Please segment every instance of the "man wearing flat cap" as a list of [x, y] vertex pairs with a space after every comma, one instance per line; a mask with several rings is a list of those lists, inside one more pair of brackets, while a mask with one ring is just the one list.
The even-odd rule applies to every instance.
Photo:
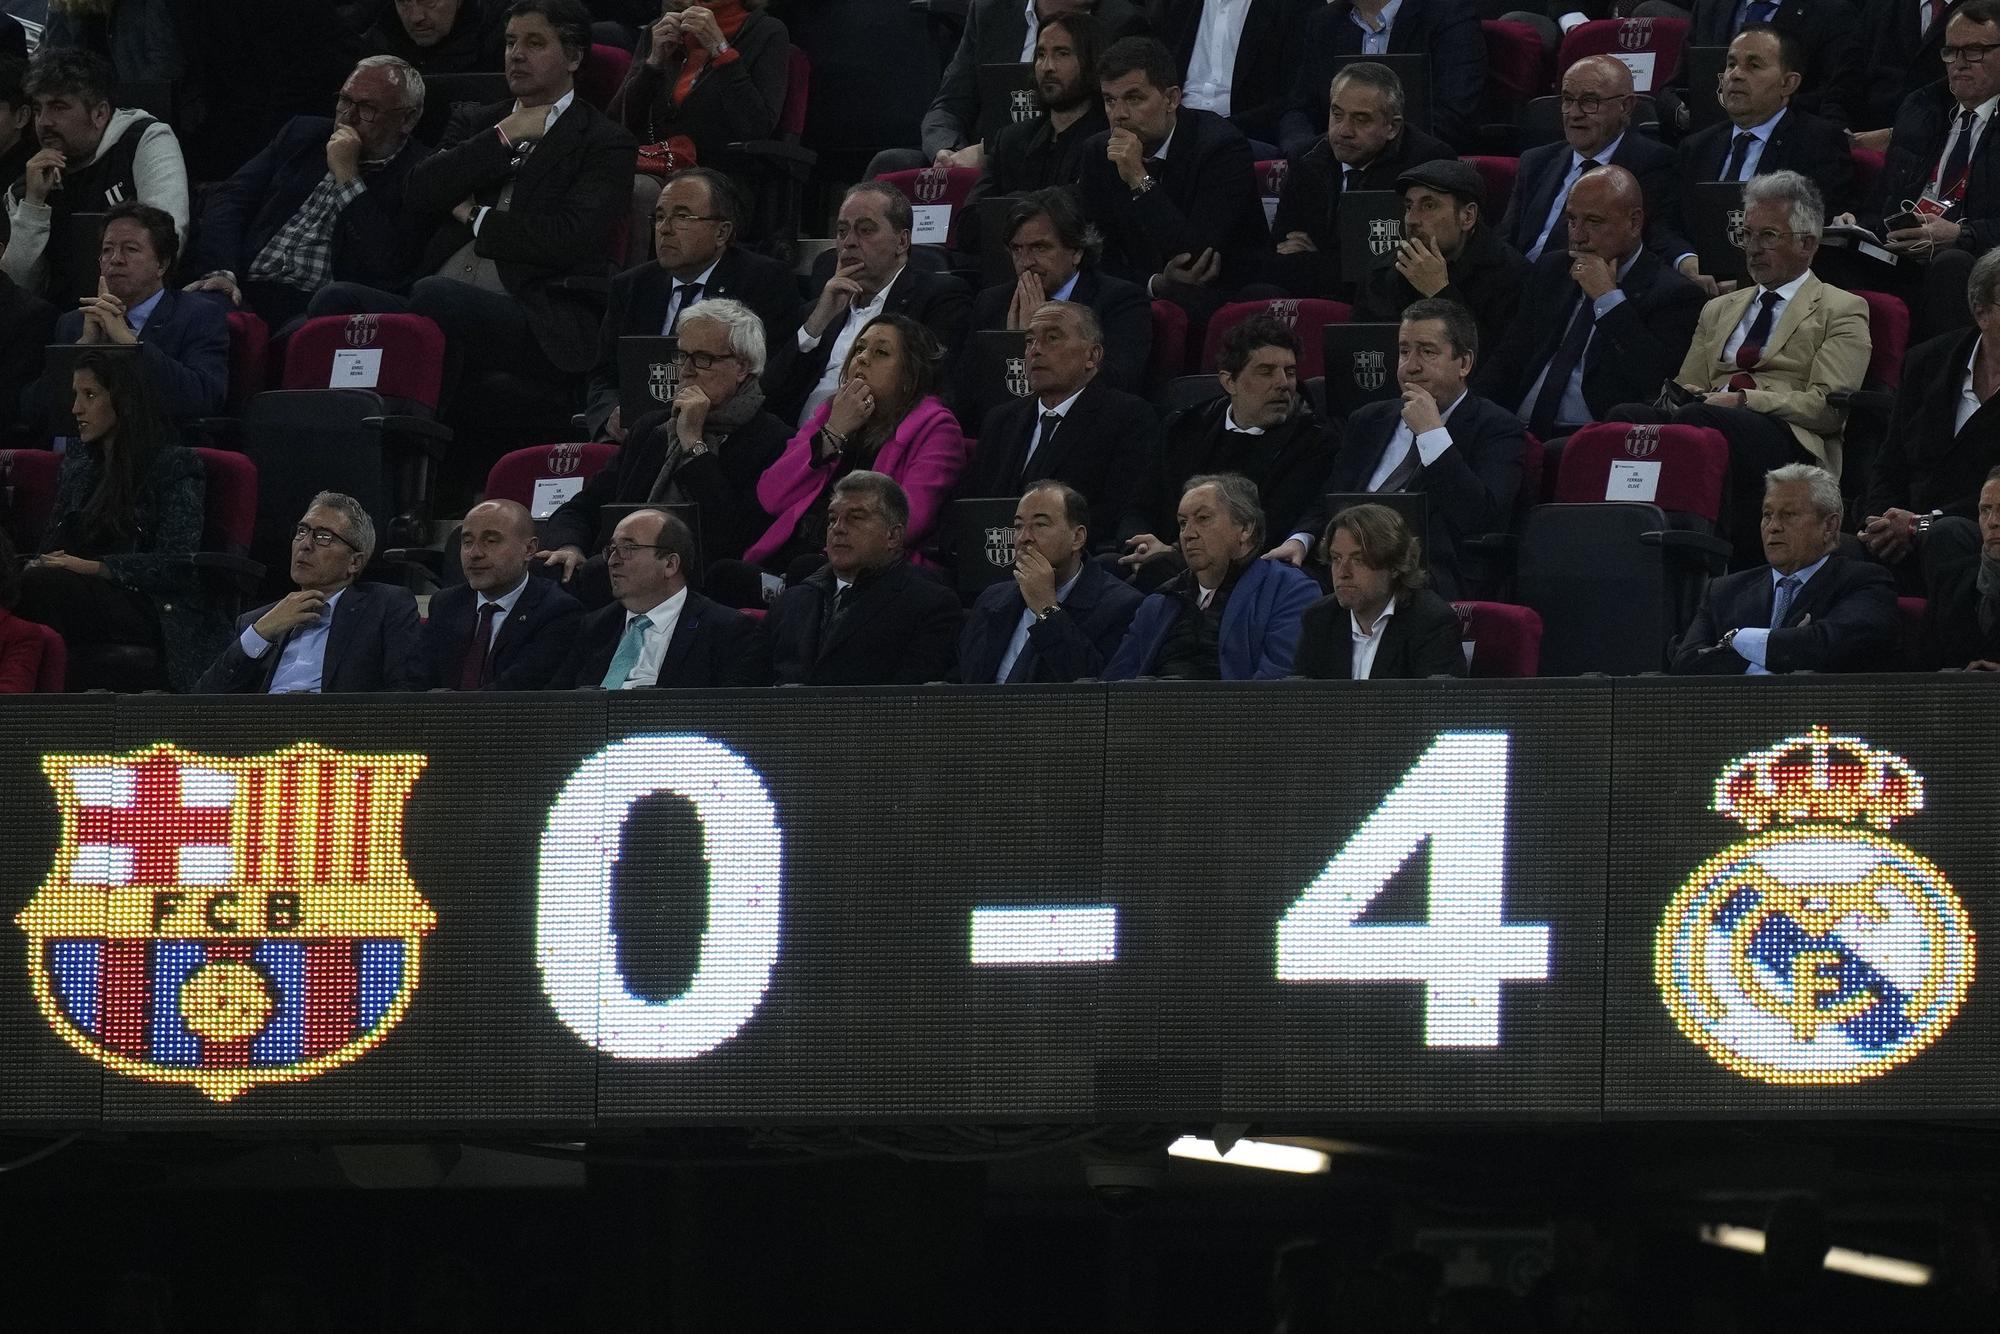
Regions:
[[1483, 348], [1494, 348], [1514, 315], [1527, 269], [1526, 260], [1486, 225], [1483, 215], [1483, 181], [1470, 162], [1437, 159], [1412, 166], [1398, 174], [1395, 184], [1403, 199], [1403, 241], [1368, 277], [1357, 296], [1353, 317], [1358, 322], [1398, 322], [1404, 309], [1418, 300], [1442, 297], [1472, 312]]

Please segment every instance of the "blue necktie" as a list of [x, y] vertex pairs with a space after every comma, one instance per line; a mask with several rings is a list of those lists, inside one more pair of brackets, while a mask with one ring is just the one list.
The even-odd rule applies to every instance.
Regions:
[[1801, 581], [1796, 576], [1784, 576], [1778, 580], [1775, 591], [1773, 612], [1769, 626], [1772, 631], [1782, 628], [1792, 606]]
[[1745, 22], [1771, 22], [1779, 7], [1777, 0], [1752, 0], [1746, 7]]
[[638, 615], [628, 622], [618, 647], [601, 683], [603, 689], [618, 689], [623, 685], [643, 653], [645, 632], [652, 624], [648, 616]]
[[1548, 440], [1554, 433], [1557, 414], [1571, 378], [1584, 355], [1594, 326], [1594, 303], [1580, 291], [1576, 310], [1565, 337], [1548, 364], [1547, 371], [1530, 413], [1529, 428], [1539, 439]]

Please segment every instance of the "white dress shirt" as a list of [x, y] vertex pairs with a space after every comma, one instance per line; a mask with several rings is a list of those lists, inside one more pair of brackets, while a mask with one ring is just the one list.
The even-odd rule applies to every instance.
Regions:
[[[858, 332], [883, 311], [888, 296], [906, 267], [897, 271], [868, 304], [851, 308], [844, 322], [838, 326], [824, 372], [805, 401], [797, 425], [804, 426], [819, 406], [832, 397], [839, 387], [841, 370]], [[797, 334], [798, 351], [809, 353], [815, 350], [826, 335], [815, 337], [808, 334], [802, 324]]]
[[1976, 339], [1966, 366], [1966, 372], [1955, 411], [1954, 435], [1963, 430], [1967, 422], [1984, 404], [1978, 395], [1976, 385], [1976, 373], [1984, 337]]
[[1026, 30], [1020, 62], [1026, 64], [1032, 64], [1035, 57], [1035, 47], [1038, 36], [1039, 18], [1037, 11], [1037, 0], [1029, 0], [1025, 7]]
[[1775, 289], [1760, 288], [1753, 296], [1743, 316], [1722, 349], [1722, 361], [1732, 362], [1745, 341], [1762, 305], [1764, 291], [1775, 291], [1779, 298], [1772, 311], [1772, 329], [1774, 333], [1788, 306], [1810, 274], [1809, 270]]
[[656, 683], [667, 647], [671, 640], [688, 593], [685, 585], [681, 590], [645, 613], [627, 612], [625, 622], [627, 626], [638, 615], [645, 614], [652, 622], [644, 632], [640, 656], [618, 689], [629, 689], [652, 686]]
[[1182, 101], [1185, 105], [1226, 117], [1230, 115], [1234, 67], [1245, 21], [1251, 0], [1205, 0], [1183, 85]]
[[[1403, 461], [1411, 445], [1412, 433], [1407, 424], [1400, 419], [1366, 487], [1369, 492], [1378, 492]], [[1453, 443], [1447, 429], [1442, 425], [1414, 438], [1422, 466], [1432, 466]], [[1440, 415], [1446, 424], [1454, 410], [1469, 394], [1464, 390]]]
[[[1960, 132], [1960, 117], [1964, 108], [1954, 103], [1950, 113], [1950, 128], [1925, 192], [1932, 199], [1941, 199], [1943, 191], [1956, 183], [1939, 180], [1945, 164], [1950, 160]], [[1969, 152], [1975, 154], [1986, 130], [1990, 125], [1996, 107], [2000, 107], [2000, 94], [1973, 108], [1972, 142]], [[1899, 207], [1901, 201], [1891, 200], [1889, 205]]]
[[1225, 412], [1224, 426], [1226, 431], [1258, 436], [1265, 434], [1265, 428], [1244, 426], [1237, 423], [1233, 417], [1233, 403]]
[[[1771, 626], [1738, 627], [1730, 641], [1730, 647], [1748, 663], [1746, 675], [1771, 674], [1765, 664]], [[1804, 593], [1806, 584], [1824, 565], [1829, 557], [1824, 557], [1799, 570], [1792, 576], [1798, 580], [1787, 615], [1797, 606]], [[1769, 567], [1773, 591], [1773, 611], [1776, 609], [1777, 583], [1786, 576], [1774, 567]]]
[[696, 303], [713, 295], [709, 288], [714, 272], [720, 261], [721, 256], [696, 278], [684, 282], [677, 278], [670, 278], [672, 285], [666, 312], [661, 331], [661, 335], [674, 335], [680, 316], [685, 313], [684, 300], [686, 290], [690, 287], [699, 286], [701, 291]]
[[1350, 610], [1350, 621], [1352, 648], [1351, 679], [1365, 680], [1370, 678], [1372, 667], [1388, 625], [1396, 609], [1396, 599], [1392, 596], [1369, 630], [1363, 630], [1355, 613]]
[[[1572, 149], [1569, 167], [1564, 180], [1556, 193], [1550, 209], [1536, 239], [1524, 256], [1532, 263], [1539, 258], [1550, 242], [1553, 230], [1559, 224], [1569, 192], [1583, 172], [1584, 156]], [[1600, 166], [1609, 165], [1621, 145], [1625, 135], [1621, 134], [1589, 158]]]
[[511, 590], [496, 597], [489, 598], [484, 595], [476, 595], [473, 606], [476, 624], [478, 613], [487, 602], [497, 603], [501, 609], [492, 619], [489, 631], [488, 649], [489, 653], [503, 625], [512, 614], [524, 593], [531, 575], [525, 574]]
[[[1086, 385], [1052, 408], [1042, 406], [1038, 401], [1036, 405], [1039, 414], [1026, 452], [1022, 457], [1023, 468], [1027, 469], [1033, 464], [1041, 447], [1044, 428], [1043, 417], [1052, 413], [1058, 417], [1058, 428], [1089, 384]], [[1034, 477], [1027, 477], [1024, 481], [1039, 480]]]
[[[543, 137], [572, 103], [575, 97], [575, 89], [570, 90], [550, 106], [544, 120]], [[491, 206], [481, 206], [475, 211], [471, 220], [470, 229], [475, 237], [480, 234], [480, 230], [486, 217], [491, 210]], [[513, 105], [512, 112], [520, 112], [523, 108], [518, 98]]]

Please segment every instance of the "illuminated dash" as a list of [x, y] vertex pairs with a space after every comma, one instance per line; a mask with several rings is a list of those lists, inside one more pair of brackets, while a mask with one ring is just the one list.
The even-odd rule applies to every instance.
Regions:
[[1084, 906], [978, 907], [971, 911], [970, 954], [974, 966], [1018, 966], [1111, 963], [1117, 958], [1117, 908], [1109, 905]]

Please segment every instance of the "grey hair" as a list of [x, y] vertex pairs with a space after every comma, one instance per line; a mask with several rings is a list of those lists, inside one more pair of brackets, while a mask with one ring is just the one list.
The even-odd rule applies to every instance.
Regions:
[[1329, 86], [1329, 98], [1333, 89], [1343, 82], [1353, 82], [1374, 88], [1381, 93], [1391, 118], [1401, 119], [1405, 113], [1405, 93], [1399, 77], [1390, 67], [1371, 61], [1363, 61], [1344, 66], [1335, 76]]
[[869, 470], [857, 470], [844, 475], [833, 487], [833, 495], [857, 493], [872, 497], [880, 510], [892, 525], [907, 528], [909, 520], [909, 501], [903, 489], [894, 479], [883, 473]]
[[744, 364], [753, 376], [761, 376], [766, 366], [767, 348], [764, 327], [759, 317], [741, 302], [726, 298], [715, 298], [698, 302], [684, 311], [677, 322], [677, 329], [693, 321], [706, 321], [720, 326], [727, 334], [731, 350]]
[[1825, 207], [1822, 193], [1810, 179], [1797, 171], [1781, 170], [1755, 177], [1744, 188], [1745, 207], [1760, 203], [1778, 203], [1787, 205], [1789, 224], [1793, 231], [1819, 237], [1824, 229]]
[[1829, 471], [1815, 465], [1803, 463], [1792, 463], [1768, 471], [1765, 475], [1766, 494], [1773, 486], [1802, 483], [1808, 487], [1811, 503], [1821, 517], [1840, 514], [1844, 508], [1839, 482]]
[[1263, 545], [1265, 521], [1258, 487], [1254, 481], [1241, 473], [1218, 473], [1192, 476], [1182, 485], [1181, 498], [1203, 487], [1215, 487], [1235, 522], [1253, 529], [1253, 544], [1259, 548]]
[[372, 519], [358, 500], [346, 494], [332, 491], [322, 491], [315, 495], [307, 508], [323, 508], [339, 513], [350, 530], [349, 535], [359, 548], [365, 563], [374, 554], [376, 535]]
[[410, 109], [420, 114], [425, 106], [426, 90], [422, 74], [406, 61], [392, 55], [383, 54], [366, 57], [356, 64], [355, 72], [378, 68], [386, 71], [390, 80], [404, 92], [410, 103]]
[[1975, 311], [1984, 306], [1989, 307], [2000, 303], [2000, 249], [1989, 249], [1973, 264], [1968, 283], [1968, 299], [1970, 307]]
[[1102, 325], [1094, 311], [1087, 305], [1073, 301], [1051, 301], [1045, 302], [1031, 314], [1030, 320], [1046, 316], [1067, 317], [1074, 321], [1079, 336], [1087, 343], [1102, 345], [1104, 341]]

